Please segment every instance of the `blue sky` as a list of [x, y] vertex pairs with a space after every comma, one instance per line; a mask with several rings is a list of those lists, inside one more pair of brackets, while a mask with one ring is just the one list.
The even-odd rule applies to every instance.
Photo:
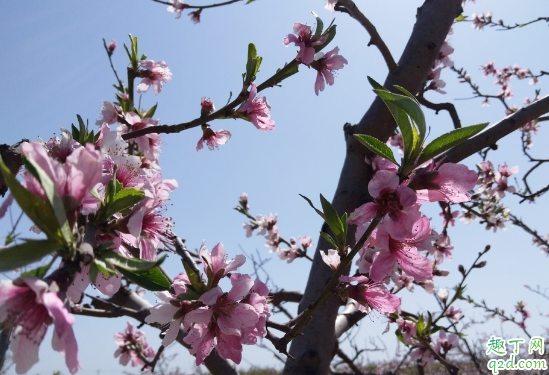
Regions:
[[[284, 47], [281, 39], [292, 30], [293, 22], [313, 24], [312, 10], [328, 23], [335, 16], [324, 10], [324, 1], [259, 0], [245, 7], [242, 3], [202, 12], [202, 23], [193, 25], [185, 14], [178, 21], [163, 5], [144, 0], [76, 2], [61, 1], [51, 2], [0, 2], [0, 46], [4, 55], [0, 62], [4, 92], [0, 104], [1, 143], [13, 144], [23, 138], [46, 139], [76, 121], [76, 113], [94, 124], [102, 100], [114, 101], [114, 79], [100, 39], [116, 39], [119, 46], [113, 57], [120, 74], [128, 63], [121, 47], [129, 33], [139, 37], [140, 51], [153, 60], [166, 60], [174, 76], [158, 97], [151, 91], [142, 96], [143, 108], [159, 103], [155, 117], [164, 125], [191, 120], [198, 116], [201, 96], [210, 97], [219, 108], [229, 99], [229, 92], [239, 91], [249, 41], [255, 43], [263, 62], [257, 81], [262, 82], [296, 55], [294, 46]], [[374, 98], [365, 76], [382, 81], [388, 71], [375, 47], [367, 48], [368, 37], [359, 24], [343, 14], [335, 14], [338, 33], [331, 46], [338, 46], [349, 64], [336, 75], [335, 84], [316, 97], [313, 90], [316, 71], [304, 68], [277, 88], [265, 90], [277, 128], [271, 133], [260, 133], [248, 122], [229, 120], [212, 122], [213, 129], [230, 129], [233, 138], [218, 151], [194, 151], [201, 134], [198, 129], [164, 137], [160, 161], [164, 178], [176, 178], [180, 187], [172, 194], [168, 214], [174, 218], [176, 233], [187, 240], [188, 247], [195, 248], [205, 239], [209, 248], [222, 241], [231, 257], [243, 251], [270, 256], [262, 238], [246, 239], [242, 224], [244, 217], [233, 210], [242, 192], [248, 192], [252, 214], [278, 213], [281, 236], [311, 235], [316, 243], [321, 220], [297, 194], [317, 200], [320, 193], [332, 197], [345, 153], [342, 129], [344, 122], [357, 122]], [[486, 269], [473, 274], [467, 285], [470, 295], [511, 312], [517, 300], [526, 300], [534, 318], [530, 331], [539, 335], [548, 323], [538, 316], [548, 312], [549, 303], [525, 290], [523, 284], [546, 286], [547, 258], [531, 245], [531, 237], [515, 227], [493, 234], [477, 224], [465, 226], [460, 221], [450, 233], [454, 247], [454, 259], [442, 265], [453, 273], [436, 286], [451, 287], [457, 282], [457, 264], [469, 265], [486, 244], [492, 244]], [[540, 23], [516, 31], [474, 30], [466, 23], [456, 25], [449, 41], [456, 51], [451, 57], [457, 67], [465, 67], [484, 92], [497, 94], [498, 88], [481, 75], [480, 66], [492, 60], [499, 67], [516, 64], [537, 71], [547, 69], [546, 26]], [[75, 328], [80, 348], [81, 374], [114, 374], [123, 371], [112, 357], [115, 350], [113, 334], [124, 329], [126, 319], [100, 320], [77, 316]], [[383, 37], [397, 60], [414, 25], [416, 9], [423, 2], [415, 0], [389, 0], [382, 2], [356, 1]], [[544, 1], [478, 0], [476, 4], [466, 4], [465, 14], [492, 11], [496, 20], [501, 18], [510, 23], [523, 22], [546, 14]], [[289, 265], [275, 257], [265, 266], [278, 288], [303, 291], [309, 268], [308, 260], [297, 260]], [[497, 121], [503, 117], [503, 108], [494, 101], [490, 107], [481, 107], [481, 100], [455, 100], [463, 125]], [[545, 214], [539, 207], [547, 207], [547, 197], [540, 199], [537, 206], [519, 205], [514, 197], [507, 197], [505, 203], [543, 234], [548, 233]], [[519, 165], [523, 174], [527, 167], [520, 153], [520, 135], [513, 134], [499, 144], [501, 152], [494, 154], [493, 163], [507, 161], [510, 166]], [[446, 68], [442, 74], [448, 94], [428, 93], [427, 98], [435, 102], [472, 97], [469, 87], [458, 83], [454, 74]], [[62, 356], [52, 352], [48, 336], [41, 348], [41, 361], [29, 373], [49, 374], [58, 369], [66, 373]], [[417, 288], [414, 295], [405, 295], [403, 305], [408, 310], [435, 309], [434, 299]], [[382, 317], [375, 316], [362, 321], [359, 342], [368, 343], [368, 337], [378, 337], [386, 326]], [[448, 114], [425, 110], [432, 137], [452, 129]], [[268, 352], [257, 348], [245, 347], [243, 366], [277, 363]], [[520, 106], [524, 97], [533, 98], [535, 89], [524, 81], [512, 81], [514, 96], [510, 102]], [[179, 353], [175, 364], [187, 371], [194, 360], [182, 347], [171, 347], [168, 352]], [[534, 139], [533, 154], [543, 157], [548, 134], [544, 127]], [[501, 327], [495, 322], [471, 330], [517, 335], [510, 325]], [[173, 276], [181, 271], [177, 257], [169, 257], [166, 267]], [[426, 209], [435, 227], [441, 227], [436, 206]], [[396, 341], [390, 332], [382, 337], [392, 353]], [[0, 221], [0, 236], [10, 231], [9, 217]], [[145, 329], [152, 343], [159, 344], [158, 330]], [[19, 228], [23, 238], [34, 236], [26, 230], [30, 224], [23, 222]], [[468, 309], [466, 319], [480, 319], [484, 314]], [[473, 157], [465, 162], [471, 169], [479, 159]], [[241, 272], [253, 272], [249, 261]], [[545, 76], [538, 88], [548, 85]], [[534, 184], [545, 186], [539, 177]]]

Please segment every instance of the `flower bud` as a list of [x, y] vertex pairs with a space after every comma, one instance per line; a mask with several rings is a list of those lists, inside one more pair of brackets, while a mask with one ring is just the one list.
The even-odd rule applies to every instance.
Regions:
[[107, 46], [108, 51], [109, 55], [113, 55], [112, 54], [115, 50], [117, 46], [117, 44], [115, 40], [113, 39]]
[[201, 100], [201, 116], [206, 116], [213, 112], [215, 110], [213, 101], [210, 99], [206, 99], [206, 97], [203, 97]]
[[463, 265], [460, 264], [458, 267], [458, 271], [463, 275], [465, 275], [465, 270], [463, 266]]
[[449, 296], [449, 292], [448, 289], [444, 288], [442, 288], [438, 290], [437, 295], [440, 300], [444, 303], [446, 302]]
[[480, 262], [474, 265], [474, 268], [484, 268], [482, 267], [486, 266], [487, 262], [485, 261], [481, 261], [483, 262]]

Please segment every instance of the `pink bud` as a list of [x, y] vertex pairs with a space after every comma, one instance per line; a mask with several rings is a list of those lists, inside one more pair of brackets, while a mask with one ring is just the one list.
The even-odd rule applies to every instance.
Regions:
[[110, 54], [112, 54], [115, 50], [117, 46], [117, 44], [115, 40], [113, 39], [108, 45], [107, 47]]

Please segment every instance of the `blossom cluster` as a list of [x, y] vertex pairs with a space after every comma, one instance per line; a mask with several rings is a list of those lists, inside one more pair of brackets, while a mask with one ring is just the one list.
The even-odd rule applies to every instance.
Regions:
[[486, 224], [486, 230], [493, 229], [494, 233], [499, 229], [505, 229], [505, 224], [509, 219], [509, 209], [503, 206], [501, 199], [505, 196], [505, 192], [516, 193], [516, 187], [510, 185], [508, 179], [511, 176], [518, 173], [518, 167], [513, 167], [509, 168], [506, 163], [498, 165], [497, 172], [490, 160], [482, 161], [477, 167], [478, 171], [478, 187], [472, 199], [472, 207], [477, 211], [470, 210], [463, 213], [460, 219], [468, 223], [473, 220], [480, 214], [481, 222]]
[[119, 363], [124, 366], [131, 362], [132, 367], [140, 366], [144, 366], [147, 358], [151, 359], [155, 357], [155, 351], [148, 343], [143, 332], [139, 330], [134, 330], [134, 326], [131, 322], [127, 322], [127, 329], [123, 332], [119, 332], [114, 335], [115, 341], [119, 348], [115, 352], [114, 356], [119, 358]]
[[[245, 256], [239, 255], [232, 261], [225, 260], [225, 250], [223, 244], [219, 243], [209, 252], [203, 244], [198, 252], [208, 280], [206, 286], [191, 281], [197, 274], [180, 273], [174, 280], [171, 292], [161, 292], [155, 293], [162, 302], [151, 309], [151, 314], [144, 320], [149, 323], [170, 324], [162, 343], [166, 347], [175, 340], [182, 325], [186, 335], [183, 341], [191, 346], [191, 353], [196, 355], [196, 364], [200, 365], [215, 347], [222, 358], [230, 359], [236, 363], [241, 363], [242, 345], [254, 345], [257, 341], [257, 337], [266, 337], [266, 321], [270, 315], [268, 303], [269, 289], [259, 279], [253, 280], [247, 275], [233, 272], [245, 262]], [[232, 287], [228, 292], [224, 292], [218, 284], [221, 278], [229, 276]]]
[[[289, 34], [283, 39], [283, 43], [286, 47], [292, 42], [299, 50], [296, 59], [300, 63], [317, 70], [317, 75], [314, 87], [315, 94], [319, 96], [319, 92], [324, 90], [325, 84], [334, 85], [334, 72], [344, 67], [348, 62], [343, 56], [339, 55], [339, 48], [337, 47], [326, 53], [320, 52], [316, 53], [315, 47], [320, 47], [327, 43], [329, 34], [325, 33], [318, 36], [314, 35], [311, 26], [299, 23], [294, 23], [293, 30], [295, 34]], [[329, 1], [327, 5], [327, 9], [336, 4], [333, 1]]]
[[[375, 218], [382, 221], [366, 240], [360, 252], [357, 262], [359, 276], [353, 277], [342, 276], [339, 280], [344, 283], [357, 282], [357, 285], [349, 285], [345, 291], [339, 294], [356, 299], [366, 312], [371, 308], [381, 312], [395, 312], [401, 300], [389, 293], [384, 284], [388, 284], [392, 281], [397, 288], [407, 287], [411, 289], [413, 281], [429, 291], [433, 291], [433, 263], [425, 254], [433, 255], [438, 265], [448, 256], [451, 248], [447, 236], [438, 234], [431, 226], [429, 219], [421, 214], [420, 205], [426, 202], [462, 203], [470, 199], [470, 191], [477, 182], [477, 174], [463, 165], [450, 163], [438, 164], [430, 163], [427, 167], [413, 172], [408, 178], [401, 182], [398, 172], [397, 166], [387, 160], [376, 157], [373, 163], [375, 174], [367, 186], [373, 201], [356, 208], [349, 216], [348, 223], [357, 225], [356, 241], [362, 237], [370, 223]], [[334, 250], [329, 250], [327, 255], [323, 253], [324, 262], [335, 270], [340, 264], [340, 254]]]
[[442, 89], [447, 85], [440, 77], [441, 71], [446, 67], [453, 67], [453, 61], [449, 57], [454, 51], [453, 47], [450, 46], [448, 38], [446, 39], [440, 49], [439, 54], [433, 65], [432, 69], [427, 78], [428, 85], [426, 83], [425, 91], [429, 90], [433, 90], [442, 94], [447, 93]]

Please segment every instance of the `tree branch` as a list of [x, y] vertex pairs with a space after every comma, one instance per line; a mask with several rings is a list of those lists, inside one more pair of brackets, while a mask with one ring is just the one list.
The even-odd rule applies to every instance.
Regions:
[[483, 149], [492, 145], [502, 138], [525, 125], [528, 122], [538, 118], [549, 111], [549, 94], [539, 100], [534, 102], [529, 105], [522, 108], [497, 123], [487, 130], [464, 142], [458, 147], [452, 149], [437, 159], [444, 158], [445, 162], [451, 162], [456, 163], [466, 158]]
[[399, 68], [393, 57], [389, 49], [377, 31], [375, 27], [363, 13], [358, 8], [352, 0], [338, 0], [338, 5], [335, 10], [346, 13], [359, 22], [367, 31], [371, 38], [367, 46], [374, 45], [377, 47], [384, 59], [390, 72], [394, 72]]

